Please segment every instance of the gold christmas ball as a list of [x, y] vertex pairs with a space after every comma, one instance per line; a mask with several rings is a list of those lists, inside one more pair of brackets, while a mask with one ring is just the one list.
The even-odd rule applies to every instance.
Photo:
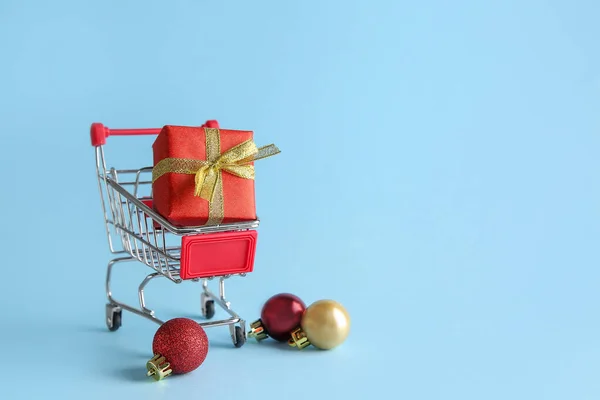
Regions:
[[311, 344], [319, 349], [328, 350], [333, 348], [339, 345], [345, 341], [349, 333], [350, 327], [350, 316], [344, 307], [338, 302], [331, 300], [321, 300], [312, 304], [306, 309], [301, 322], [301, 327]]

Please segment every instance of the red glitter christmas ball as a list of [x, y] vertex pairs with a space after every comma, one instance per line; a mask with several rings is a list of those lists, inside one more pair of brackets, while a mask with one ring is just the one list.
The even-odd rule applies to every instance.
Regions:
[[269, 298], [262, 308], [261, 315], [261, 321], [270, 337], [280, 342], [287, 342], [290, 336], [290, 332], [300, 326], [301, 320], [306, 307], [305, 303], [298, 297], [292, 294], [286, 293], [280, 293]]
[[207, 336], [203, 328], [196, 322], [190, 319], [184, 318], [174, 318], [162, 324], [156, 332], [154, 336], [152, 347], [153, 353], [162, 355], [170, 365], [173, 374], [182, 374], [190, 372], [199, 367], [204, 361], [208, 352], [209, 344]]

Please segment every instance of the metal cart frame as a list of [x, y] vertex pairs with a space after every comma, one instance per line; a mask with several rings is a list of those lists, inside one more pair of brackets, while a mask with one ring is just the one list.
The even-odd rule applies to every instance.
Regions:
[[[106, 326], [112, 332], [120, 328], [122, 321], [122, 311], [125, 310], [148, 319], [160, 325], [163, 321], [155, 316], [155, 312], [146, 306], [144, 291], [147, 284], [155, 278], [164, 277], [177, 284], [184, 282], [179, 275], [181, 259], [181, 237], [188, 235], [200, 235], [218, 232], [243, 231], [257, 228], [260, 220], [239, 223], [180, 228], [174, 226], [144, 202], [152, 199], [151, 179], [152, 167], [136, 169], [123, 169], [107, 168], [104, 147], [107, 136], [158, 135], [161, 129], [110, 129], [99, 123], [94, 123], [91, 127], [91, 141], [95, 149], [97, 178], [110, 253], [120, 256], [108, 262], [106, 277], [106, 293], [108, 301], [106, 305]], [[203, 327], [229, 326], [232, 341], [235, 347], [240, 347], [246, 342], [246, 332], [245, 321], [232, 310], [230, 302], [225, 298], [225, 280], [233, 275], [189, 279], [194, 282], [202, 281], [201, 306], [202, 315], [206, 320], [198, 323]], [[154, 270], [143, 279], [138, 288], [139, 308], [120, 302], [114, 298], [111, 289], [111, 275], [115, 265], [133, 261], [140, 262]], [[215, 304], [228, 313], [231, 318], [209, 321], [215, 315]], [[218, 295], [209, 290], [208, 282], [217, 278], [220, 286]], [[149, 196], [141, 196], [145, 189]], [[245, 276], [244, 273], [234, 275]]]

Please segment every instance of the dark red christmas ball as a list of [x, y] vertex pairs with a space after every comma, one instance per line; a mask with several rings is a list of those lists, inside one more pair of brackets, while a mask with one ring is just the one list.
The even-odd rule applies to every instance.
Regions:
[[182, 374], [190, 372], [199, 367], [204, 361], [207, 355], [209, 346], [208, 338], [203, 328], [196, 322], [187, 318], [174, 318], [162, 324], [156, 332], [154, 336], [152, 347], [154, 354], [159, 354], [164, 357], [170, 364], [173, 374]]
[[269, 336], [275, 340], [282, 342], [287, 342], [290, 336], [291, 331], [300, 326], [301, 320], [306, 307], [305, 303], [298, 297], [289, 293], [280, 293], [269, 298], [264, 305], [261, 312], [261, 320]]

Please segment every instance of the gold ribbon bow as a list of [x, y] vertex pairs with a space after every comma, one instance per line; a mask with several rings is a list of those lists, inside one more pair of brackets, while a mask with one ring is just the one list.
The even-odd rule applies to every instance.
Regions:
[[154, 166], [152, 179], [153, 183], [163, 175], [167, 173], [195, 174], [195, 184], [194, 195], [209, 201], [209, 216], [206, 226], [220, 223], [224, 216], [224, 205], [222, 179], [222, 172], [224, 171], [245, 179], [254, 179], [255, 175], [254, 167], [251, 162], [278, 154], [280, 150], [273, 144], [259, 148], [251, 139], [241, 143], [221, 154], [220, 145], [220, 133], [218, 128], [204, 128], [206, 135], [206, 150], [207, 160], [202, 160], [171, 158], [165, 158]]

